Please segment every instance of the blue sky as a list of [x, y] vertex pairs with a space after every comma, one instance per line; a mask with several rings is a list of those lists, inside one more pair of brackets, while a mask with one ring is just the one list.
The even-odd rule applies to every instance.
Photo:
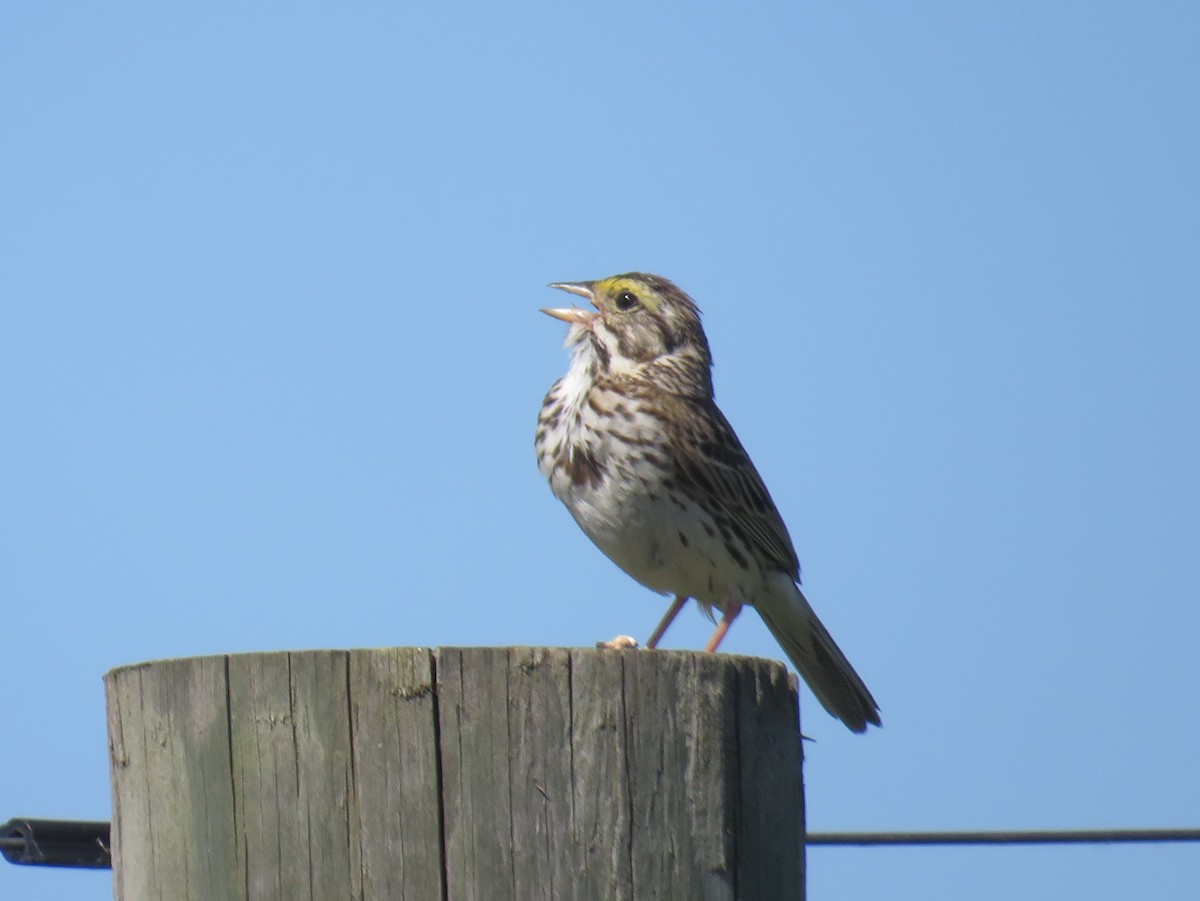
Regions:
[[[271, 649], [395, 645], [585, 645], [623, 631], [646, 637], [665, 605], [612, 566], [577, 529], [538, 476], [531, 443], [540, 398], [565, 367], [564, 326], [536, 312], [558, 298], [543, 285], [641, 268], [673, 277], [705, 310], [719, 400], [769, 485], [801, 554], [807, 594], [880, 700], [886, 728], [854, 737], [802, 696], [812, 830], [1200, 826], [1199, 742], [1200, 352], [1200, 11], [1191, 3], [1012, 3], [535, 5], [178, 5], [8, 5], [0, 15], [0, 89], [6, 121], [0, 185], [0, 461], [0, 647], [8, 673], [0, 815], [109, 818], [102, 673], [137, 660]], [[1183, 898], [1195, 890], [1196, 847], [811, 850], [811, 898]], [[0, 867], [0, 897], [110, 898], [109, 875]], [[728, 651], [779, 657], [766, 628], [747, 614], [724, 645]], [[690, 609], [667, 637], [669, 647], [701, 647], [710, 626]]]

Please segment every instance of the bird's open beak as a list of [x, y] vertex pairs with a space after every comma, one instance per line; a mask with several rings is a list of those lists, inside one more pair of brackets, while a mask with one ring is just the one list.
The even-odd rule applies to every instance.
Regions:
[[[569, 323], [587, 325], [595, 319], [598, 313], [575, 307], [568, 308], [543, 308], [540, 312]], [[576, 283], [552, 283], [548, 287], [556, 288], [578, 296], [584, 297], [595, 305], [595, 293], [593, 287], [594, 282], [580, 282]]]

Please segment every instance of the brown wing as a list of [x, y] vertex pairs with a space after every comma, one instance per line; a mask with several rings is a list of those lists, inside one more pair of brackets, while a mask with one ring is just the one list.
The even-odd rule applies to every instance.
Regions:
[[766, 487], [730, 424], [712, 401], [669, 395], [658, 397], [670, 435], [669, 447], [673, 450], [679, 475], [697, 491], [713, 499], [735, 528], [756, 551], [762, 564], [789, 574], [794, 580], [799, 581], [799, 562], [785, 525]]

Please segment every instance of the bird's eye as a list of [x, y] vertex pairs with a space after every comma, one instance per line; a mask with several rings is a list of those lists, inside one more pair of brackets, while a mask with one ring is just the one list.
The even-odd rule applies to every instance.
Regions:
[[628, 291], [624, 291], [616, 297], [615, 302], [617, 309], [624, 312], [631, 311], [639, 305], [639, 301], [636, 295]]

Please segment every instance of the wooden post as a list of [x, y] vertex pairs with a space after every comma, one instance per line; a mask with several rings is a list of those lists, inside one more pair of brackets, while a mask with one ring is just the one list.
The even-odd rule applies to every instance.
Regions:
[[114, 887], [117, 900], [369, 899], [559, 901], [563, 899], [802, 899], [804, 814], [796, 694], [781, 663], [722, 654], [515, 647], [282, 652], [168, 660], [114, 669], [106, 678], [113, 797]]

